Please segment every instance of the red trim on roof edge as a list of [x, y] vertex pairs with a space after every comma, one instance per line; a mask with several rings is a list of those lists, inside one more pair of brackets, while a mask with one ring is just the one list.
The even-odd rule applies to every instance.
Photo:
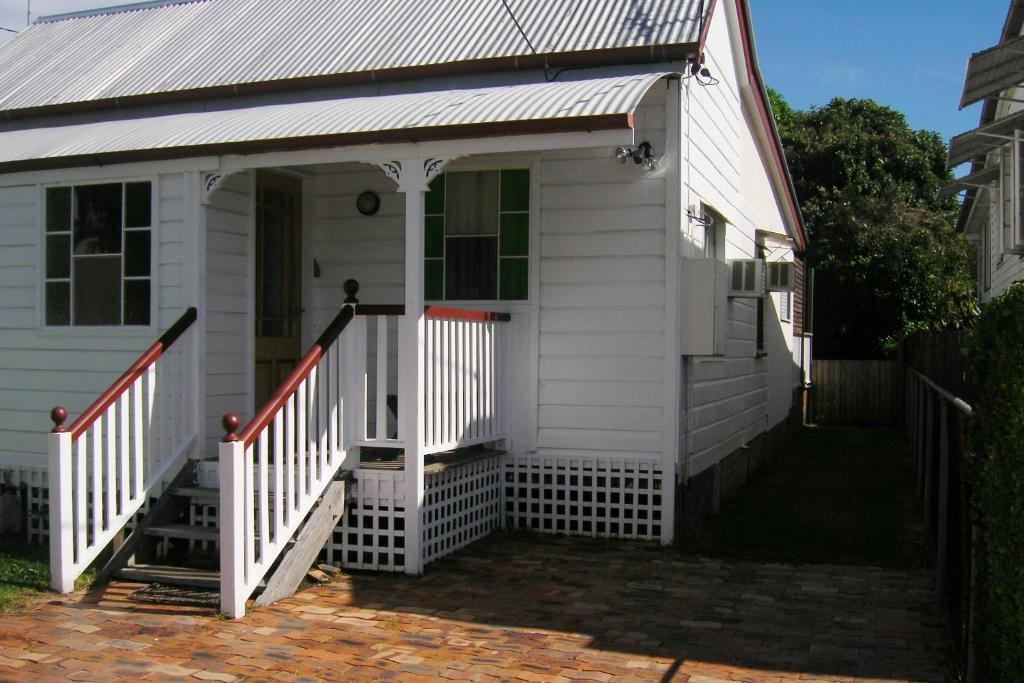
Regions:
[[749, 9], [747, 0], [736, 0], [737, 14], [740, 27], [744, 56], [748, 74], [749, 84], [754, 94], [762, 124], [773, 140], [772, 155], [780, 174], [784, 180], [791, 218], [798, 231], [794, 236], [798, 246], [798, 251], [804, 251], [806, 247], [806, 232], [795, 190], [788, 168], [782, 143], [769, 106], [767, 102], [767, 94], [760, 74], [752, 44]]

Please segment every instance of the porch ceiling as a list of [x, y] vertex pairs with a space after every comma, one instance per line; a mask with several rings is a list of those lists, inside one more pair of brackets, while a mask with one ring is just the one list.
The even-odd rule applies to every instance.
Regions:
[[632, 129], [632, 114], [653, 83], [673, 74], [661, 72], [606, 78], [343, 99], [261, 106], [242, 109], [180, 114], [4, 132], [0, 134], [0, 172], [8, 172], [136, 161], [287, 150], [299, 150], [350, 145], [551, 133]]

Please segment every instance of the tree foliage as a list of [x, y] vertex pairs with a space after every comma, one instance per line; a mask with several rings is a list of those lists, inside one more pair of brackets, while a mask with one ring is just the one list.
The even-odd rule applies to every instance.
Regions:
[[1024, 512], [1024, 344], [1024, 283], [1016, 283], [985, 307], [979, 319], [970, 350], [975, 417], [972, 429], [973, 453], [969, 463], [979, 544], [978, 553], [979, 614], [977, 619], [980, 669], [978, 680], [1024, 681]]
[[961, 326], [974, 312], [974, 295], [967, 244], [954, 230], [957, 206], [953, 198], [938, 200], [936, 191], [951, 178], [945, 167], [946, 146], [936, 133], [912, 130], [901, 113], [870, 100], [836, 98], [824, 107], [803, 111], [793, 110], [777, 92], [769, 93], [810, 238], [809, 253], [811, 265], [816, 269], [814, 326], [816, 355], [835, 358], [877, 357], [891, 352], [905, 335], [921, 329], [943, 329]]

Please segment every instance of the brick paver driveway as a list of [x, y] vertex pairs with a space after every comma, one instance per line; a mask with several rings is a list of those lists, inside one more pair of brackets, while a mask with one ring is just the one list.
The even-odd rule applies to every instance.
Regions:
[[132, 679], [393, 680], [662, 681], [947, 681], [947, 643], [943, 618], [935, 613], [927, 574], [862, 568], [735, 563], [683, 558], [670, 550], [644, 545], [536, 536], [496, 535], [430, 567], [422, 579], [360, 574], [303, 592], [271, 608], [255, 609], [241, 622], [220, 621], [208, 610], [143, 606], [125, 599], [136, 586], [119, 582], [93, 594], [44, 602], [29, 613], [0, 619], [0, 680], [95, 680]]

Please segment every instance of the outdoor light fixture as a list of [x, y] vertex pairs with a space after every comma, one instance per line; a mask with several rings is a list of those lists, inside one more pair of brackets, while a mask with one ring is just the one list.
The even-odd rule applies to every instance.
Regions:
[[634, 148], [626, 147], [618, 147], [616, 150], [616, 157], [621, 163], [625, 164], [628, 159], [632, 159], [636, 164], [641, 165], [645, 172], [649, 172], [654, 171], [658, 166], [658, 161], [653, 153], [651, 144], [645, 140]]

